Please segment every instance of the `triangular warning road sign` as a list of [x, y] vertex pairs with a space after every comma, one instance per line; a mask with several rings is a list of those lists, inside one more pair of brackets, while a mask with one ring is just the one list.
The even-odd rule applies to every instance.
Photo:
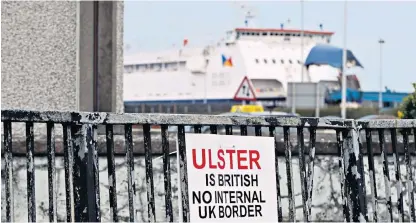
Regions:
[[247, 79], [247, 75], [243, 80], [234, 96], [234, 100], [252, 100], [250, 101], [256, 100], [256, 97], [253, 89], [248, 78]]

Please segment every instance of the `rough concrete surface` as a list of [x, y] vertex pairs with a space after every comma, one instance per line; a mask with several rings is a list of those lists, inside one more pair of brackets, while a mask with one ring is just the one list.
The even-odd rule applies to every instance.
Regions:
[[2, 83], [1, 93], [2, 109], [6, 109], [55, 110], [65, 111], [72, 110], [77, 110], [76, 79], [78, 69], [77, 64], [77, 5], [77, 1], [2, 1], [1, 17], [2, 31], [2, 69], [1, 73]]

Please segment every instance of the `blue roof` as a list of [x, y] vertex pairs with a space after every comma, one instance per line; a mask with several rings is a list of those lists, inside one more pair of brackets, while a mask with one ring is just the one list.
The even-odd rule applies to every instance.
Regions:
[[[341, 48], [325, 44], [319, 44], [312, 48], [307, 57], [305, 64], [306, 67], [309, 67], [311, 65], [322, 65], [324, 64], [329, 65], [333, 67], [341, 69], [342, 67], [343, 49]], [[350, 50], [347, 50], [347, 61], [355, 65], [356, 66], [361, 67], [363, 68], [362, 64], [361, 64]]]

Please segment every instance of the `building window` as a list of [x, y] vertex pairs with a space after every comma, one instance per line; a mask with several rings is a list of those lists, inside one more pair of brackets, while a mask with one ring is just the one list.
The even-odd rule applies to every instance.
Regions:
[[276, 60], [274, 59], [272, 59], [272, 63], [275, 64], [276, 62]]
[[262, 34], [263, 36], [267, 36], [267, 32], [263, 32]]
[[254, 60], [256, 61], [254, 62], [259, 63], [259, 60], [257, 59]]
[[284, 60], [282, 58], [281, 60], [281, 64], [284, 64]]
[[267, 64], [267, 59], [264, 59], [264, 63]]
[[289, 64], [292, 64], [292, 60], [289, 60]]
[[297, 60], [298, 64], [301, 64], [301, 61], [299, 60]]

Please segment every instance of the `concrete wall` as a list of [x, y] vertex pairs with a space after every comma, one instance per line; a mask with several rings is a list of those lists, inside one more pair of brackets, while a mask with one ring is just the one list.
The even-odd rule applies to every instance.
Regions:
[[58, 110], [70, 110], [93, 111], [93, 86], [97, 82], [98, 102], [98, 111], [123, 112], [122, 94], [123, 34], [123, 1], [109, 2], [98, 2], [98, 51], [96, 61], [99, 80], [94, 80], [93, 76], [94, 70], [94, 38], [93, 2], [59, 1], [33, 1], [29, 2], [13, 1], [2, 1], [1, 19], [2, 27], [2, 86], [1, 91], [2, 109]]
[[[312, 221], [343, 221], [340, 177], [337, 157], [331, 156], [316, 156], [315, 161], [312, 202]], [[14, 157], [13, 180], [14, 221], [22, 222], [27, 221], [27, 209], [26, 158]], [[48, 180], [47, 163], [46, 158], [35, 157], [35, 181], [37, 222], [49, 221], [48, 210], [49, 205], [47, 184]], [[147, 198], [145, 166], [144, 157], [135, 157], [135, 165], [136, 193], [135, 208], [138, 212], [138, 222], [146, 222], [148, 206]], [[116, 161], [117, 201], [120, 221], [128, 221], [127, 165], [124, 158], [116, 157]], [[153, 157], [153, 176], [155, 192], [156, 212], [156, 221], [166, 223], [165, 212], [163, 167], [161, 158]], [[99, 161], [100, 200], [102, 221], [106, 222], [111, 221], [110, 214], [107, 159], [103, 156]], [[378, 196], [378, 221], [388, 221], [383, 170], [381, 157], [376, 157], [375, 163], [376, 181]], [[58, 221], [66, 221], [65, 196], [65, 177], [62, 157], [58, 157], [56, 165], [58, 194], [57, 195], [57, 203]], [[296, 216], [296, 221], [303, 221], [302, 203], [298, 157], [292, 158]], [[174, 221], [178, 221], [179, 211], [178, 197], [179, 193], [177, 161], [175, 155], [170, 159], [171, 170], [172, 198]], [[279, 168], [282, 203], [284, 221], [288, 221], [288, 192], [285, 159], [279, 157]], [[401, 171], [401, 182], [404, 200], [405, 221], [409, 221], [409, 187], [407, 180], [406, 168], [402, 160], [400, 167]], [[390, 182], [389, 186], [392, 196], [392, 206], [397, 207], [397, 182], [394, 176], [394, 170], [393, 159], [389, 159]], [[373, 208], [370, 200], [371, 187], [368, 169], [367, 157], [364, 156], [366, 189], [370, 219], [372, 219]], [[5, 217], [4, 169], [4, 164], [2, 164], [2, 222]], [[398, 221], [398, 210], [394, 208], [394, 220]], [[416, 160], [412, 159], [412, 166], [416, 166]]]
[[77, 19], [78, 3], [74, 1], [60, 2], [52, 2], [32, 1], [28, 2], [14, 1], [2, 1], [1, 17], [2, 31], [2, 70], [1, 74], [2, 82], [1, 94], [2, 104], [2, 109], [9, 109], [13, 108], [20, 109], [43, 110], [77, 110], [77, 77], [79, 72], [77, 59], [78, 49]]

